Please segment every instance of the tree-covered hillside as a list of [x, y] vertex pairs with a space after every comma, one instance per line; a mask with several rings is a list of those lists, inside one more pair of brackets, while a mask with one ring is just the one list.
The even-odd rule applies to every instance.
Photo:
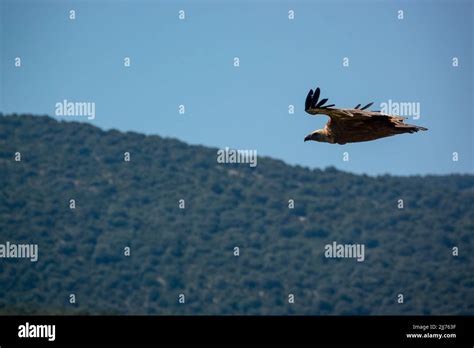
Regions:
[[[468, 175], [394, 177], [390, 176], [373, 177], [350, 174], [333, 169], [317, 170], [291, 166], [271, 158], [259, 158], [257, 166], [216, 163], [216, 149], [187, 145], [180, 141], [128, 132], [104, 131], [85, 123], [60, 122], [48, 117], [10, 115], [0, 117], [0, 243], [37, 243], [39, 250], [38, 261], [0, 258], [0, 313], [69, 314], [312, 314], [474, 314], [474, 176]], [[324, 246], [333, 242], [365, 244], [365, 261], [358, 262], [354, 259], [332, 259], [324, 257]], [[131, 161], [124, 161], [124, 152], [130, 152]], [[179, 303], [179, 294], [185, 294], [185, 303]], [[403, 294], [404, 303], [398, 303], [398, 294]], [[458, 256], [453, 256], [453, 247], [458, 247]], [[290, 293], [294, 295], [294, 304], [288, 301]], [[75, 200], [75, 209], [70, 209], [71, 199]], [[125, 247], [130, 247], [130, 256], [125, 255]], [[76, 303], [70, 303], [71, 294], [75, 295]], [[240, 256], [235, 256], [235, 247], [239, 248]], [[179, 207], [181, 198], [186, 208]]]

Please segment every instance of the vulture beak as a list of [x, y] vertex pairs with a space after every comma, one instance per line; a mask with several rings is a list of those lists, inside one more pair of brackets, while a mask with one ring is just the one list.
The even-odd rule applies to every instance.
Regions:
[[312, 134], [307, 135], [304, 139], [304, 142], [311, 140], [312, 140]]

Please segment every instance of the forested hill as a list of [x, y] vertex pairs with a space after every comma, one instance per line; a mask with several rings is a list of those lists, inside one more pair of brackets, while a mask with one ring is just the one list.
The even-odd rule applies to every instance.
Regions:
[[[474, 176], [468, 175], [393, 177], [389, 176], [373, 177], [350, 174], [333, 169], [317, 170], [291, 166], [277, 160], [258, 157], [258, 165], [217, 163], [217, 149], [188, 145], [180, 141], [128, 132], [104, 131], [85, 123], [59, 122], [46, 116], [0, 116], [0, 242], [38, 244], [38, 260], [0, 257], [0, 313], [71, 314], [385, 314], [474, 314], [474, 209]], [[334, 242], [365, 245], [365, 260], [360, 262], [353, 258], [325, 258], [325, 246]], [[124, 160], [124, 152], [130, 152], [130, 162]]]

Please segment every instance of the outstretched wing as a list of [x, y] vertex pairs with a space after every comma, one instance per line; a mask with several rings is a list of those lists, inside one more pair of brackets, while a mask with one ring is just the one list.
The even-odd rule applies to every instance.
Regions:
[[305, 110], [307, 113], [314, 114], [323, 113], [318, 111], [323, 110], [324, 110], [333, 106], [336, 104], [324, 105], [328, 100], [327, 98], [320, 101], [319, 100], [320, 92], [320, 88], [319, 87], [313, 92], [312, 88], [309, 92], [306, 98], [305, 105]]
[[[323, 114], [329, 116], [332, 122], [345, 121], [351, 121], [353, 122], [357, 119], [364, 119], [368, 117], [384, 116], [390, 116], [378, 112], [367, 110], [369, 107], [373, 105], [373, 101], [361, 108], [359, 103], [354, 109], [346, 109], [332, 108], [336, 104], [327, 105], [323, 105], [329, 100], [326, 98], [319, 101], [320, 93], [320, 88], [316, 88], [314, 92], [310, 90], [306, 98], [305, 105], [305, 111], [310, 114], [314, 115], [319, 114]], [[401, 120], [406, 119], [405, 117], [393, 116]]]
[[326, 126], [336, 142], [342, 144], [352, 142], [368, 141], [398, 134], [418, 132], [420, 130], [427, 130], [426, 128], [404, 123], [406, 117], [386, 115], [379, 112], [373, 112], [357, 109], [359, 110], [344, 110], [345, 112], [331, 113], [330, 120]]
[[[314, 92], [311, 88], [306, 98], [305, 105], [305, 111], [310, 114], [328, 114], [323, 111], [336, 105], [335, 104], [323, 105], [329, 100], [326, 98], [319, 101], [320, 93], [320, 89], [321, 88], [317, 87]], [[365, 110], [372, 106], [374, 102], [371, 102], [360, 109], [361, 104], [359, 104], [353, 109], [340, 109], [343, 110]], [[337, 109], [332, 109], [336, 111], [334, 114], [336, 116], [338, 114]], [[341, 113], [340, 117], [343, 117], [347, 114]]]

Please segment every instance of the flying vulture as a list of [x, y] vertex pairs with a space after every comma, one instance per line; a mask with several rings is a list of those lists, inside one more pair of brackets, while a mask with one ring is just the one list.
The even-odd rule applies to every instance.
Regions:
[[307, 96], [305, 104], [305, 111], [312, 115], [323, 114], [329, 116], [329, 120], [323, 129], [316, 130], [305, 137], [304, 141], [313, 141], [343, 144], [355, 142], [371, 141], [380, 138], [406, 133], [414, 133], [421, 130], [426, 132], [427, 128], [403, 123], [406, 117], [388, 115], [377, 111], [372, 111], [366, 110], [374, 103], [370, 103], [361, 108], [361, 103], [352, 109], [345, 109], [333, 108], [334, 104], [328, 105], [324, 105], [329, 99], [323, 99], [319, 101], [320, 93], [320, 89], [316, 88], [314, 92], [310, 90]]

